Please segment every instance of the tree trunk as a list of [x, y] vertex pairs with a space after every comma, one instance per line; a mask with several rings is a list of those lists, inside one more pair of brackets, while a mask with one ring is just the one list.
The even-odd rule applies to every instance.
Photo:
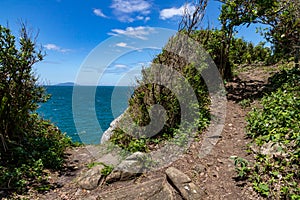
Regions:
[[[229, 61], [229, 54], [232, 37], [233, 29], [233, 27], [231, 26], [227, 28], [223, 28], [224, 34], [224, 35], [221, 48], [221, 58], [220, 69], [220, 73], [224, 81], [232, 78], [232, 72], [231, 67]], [[225, 27], [225, 25], [222, 26]]]

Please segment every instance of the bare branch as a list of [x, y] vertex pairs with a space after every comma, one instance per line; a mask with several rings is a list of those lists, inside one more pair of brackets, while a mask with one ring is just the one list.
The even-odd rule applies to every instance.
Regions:
[[183, 12], [183, 16], [178, 29], [180, 31], [186, 30], [188, 35], [190, 35], [193, 31], [198, 29], [203, 19], [205, 12], [205, 10], [207, 6], [208, 0], [198, 0], [193, 3], [186, 2], [185, 7]]

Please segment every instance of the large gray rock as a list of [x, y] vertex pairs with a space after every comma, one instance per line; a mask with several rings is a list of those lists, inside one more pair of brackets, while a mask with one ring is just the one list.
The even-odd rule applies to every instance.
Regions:
[[136, 152], [129, 156], [118, 165], [111, 174], [107, 176], [106, 181], [108, 183], [110, 183], [118, 181], [124, 181], [129, 180], [133, 178], [142, 173], [144, 169], [144, 165], [143, 160], [144, 159], [146, 158], [146, 154], [140, 152]]
[[188, 200], [199, 200], [203, 199], [204, 193], [204, 192], [200, 190], [200, 188], [196, 186], [188, 176], [179, 170], [173, 167], [171, 167], [166, 170], [166, 174], [169, 179], [172, 182], [170, 183], [176, 187], [176, 188], [180, 193], [183, 199]]
[[129, 156], [118, 165], [116, 169], [123, 171], [125, 171], [135, 173], [142, 173], [144, 169], [145, 165], [144, 163], [148, 157], [147, 154], [145, 154], [141, 152], [135, 152]]
[[119, 125], [122, 118], [124, 118], [125, 114], [127, 110], [126, 111], [114, 120], [111, 123], [109, 128], [103, 133], [100, 143], [102, 144], [108, 141], [113, 134], [113, 130], [115, 130], [118, 126]]
[[174, 197], [174, 193], [171, 188], [165, 180], [165, 178], [158, 178], [160, 179], [155, 179], [144, 183], [123, 188], [116, 190], [103, 193], [98, 196], [97, 200], [122, 200], [126, 199], [139, 200], [143, 199], [144, 200], [155, 200], [160, 199], [167, 200], [171, 200], [175, 199]]
[[114, 170], [113, 172], [106, 177], [105, 182], [107, 183], [111, 183], [119, 181], [125, 181], [130, 180], [138, 176], [140, 174], [129, 172], [117, 170]]
[[102, 176], [101, 171], [104, 167], [103, 165], [97, 165], [85, 172], [80, 175], [77, 180], [78, 185], [83, 189], [90, 190], [96, 189], [101, 183]]

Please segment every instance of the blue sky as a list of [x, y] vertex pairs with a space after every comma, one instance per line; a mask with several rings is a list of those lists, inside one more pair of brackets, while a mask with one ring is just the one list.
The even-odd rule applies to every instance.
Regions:
[[[42, 45], [47, 54], [43, 62], [36, 64], [35, 69], [40, 78], [40, 81], [47, 84], [55, 84], [63, 82], [75, 82], [78, 75], [85, 63], [89, 62], [91, 52], [100, 51], [94, 59], [94, 63], [101, 65], [102, 61], [106, 59], [104, 54], [105, 48], [115, 48], [118, 56], [107, 65], [98, 81], [98, 84], [105, 85], [114, 85], [118, 83], [122, 85], [132, 84], [134, 78], [138, 73], [142, 66], [146, 66], [151, 60], [161, 49], [167, 41], [172, 32], [177, 30], [178, 24], [183, 7], [186, 1], [180, 0], [91, 0], [25, 0], [21, 1], [17, 0], [0, 0], [0, 24], [6, 26], [7, 22], [9, 27], [16, 36], [18, 34], [19, 24], [20, 20], [26, 22], [28, 29], [34, 32], [39, 32], [37, 43]], [[215, 1], [209, 1], [208, 7], [206, 13], [204, 24], [206, 27], [208, 20], [211, 27], [219, 27], [218, 17], [221, 6], [219, 2]], [[239, 35], [250, 41], [257, 43], [262, 39], [255, 31], [253, 27], [249, 29], [239, 28]], [[141, 42], [144, 46], [137, 48]], [[107, 46], [107, 41], [112, 44]], [[122, 51], [122, 49], [127, 49], [127, 51]], [[132, 75], [128, 78], [128, 73]]]

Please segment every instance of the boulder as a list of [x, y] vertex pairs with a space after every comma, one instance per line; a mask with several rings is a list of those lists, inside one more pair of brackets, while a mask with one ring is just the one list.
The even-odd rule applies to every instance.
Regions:
[[134, 173], [123, 171], [118, 170], [114, 170], [113, 172], [106, 177], [105, 182], [107, 183], [111, 183], [119, 181], [125, 181], [130, 180], [134, 178], [139, 175], [141, 174]]
[[147, 155], [141, 152], [135, 152], [129, 156], [118, 165], [116, 169], [123, 171], [131, 172], [136, 173], [141, 173], [143, 171], [144, 165], [144, 161], [147, 157]]
[[103, 144], [108, 141], [113, 134], [113, 130], [115, 130], [119, 125], [122, 118], [124, 118], [125, 115], [127, 110], [125, 110], [123, 114], [122, 114], [114, 120], [111, 122], [110, 126], [103, 134], [101, 139], [100, 144]]
[[129, 156], [118, 165], [111, 174], [107, 176], [106, 181], [108, 183], [110, 183], [118, 181], [124, 181], [129, 180], [139, 175], [143, 172], [144, 166], [143, 159], [147, 158], [146, 157], [146, 154], [140, 152], [136, 152]]
[[155, 179], [147, 182], [136, 185], [131, 185], [131, 186], [112, 191], [107, 192], [100, 194], [97, 198], [97, 200], [121, 200], [125, 199], [140, 200], [140, 199], [147, 200], [158, 200], [156, 199], [173, 200], [174, 198], [174, 194], [171, 187], [168, 184], [165, 180], [165, 178], [158, 178], [160, 179]]
[[188, 200], [199, 200], [203, 199], [204, 193], [204, 192], [200, 190], [200, 188], [196, 186], [188, 176], [179, 170], [173, 167], [171, 167], [166, 170], [166, 174], [171, 184], [172, 185], [179, 191], [183, 199]]
[[77, 180], [78, 185], [83, 189], [90, 190], [96, 189], [101, 183], [102, 176], [101, 171], [104, 167], [103, 165], [97, 165], [85, 172], [80, 175]]

